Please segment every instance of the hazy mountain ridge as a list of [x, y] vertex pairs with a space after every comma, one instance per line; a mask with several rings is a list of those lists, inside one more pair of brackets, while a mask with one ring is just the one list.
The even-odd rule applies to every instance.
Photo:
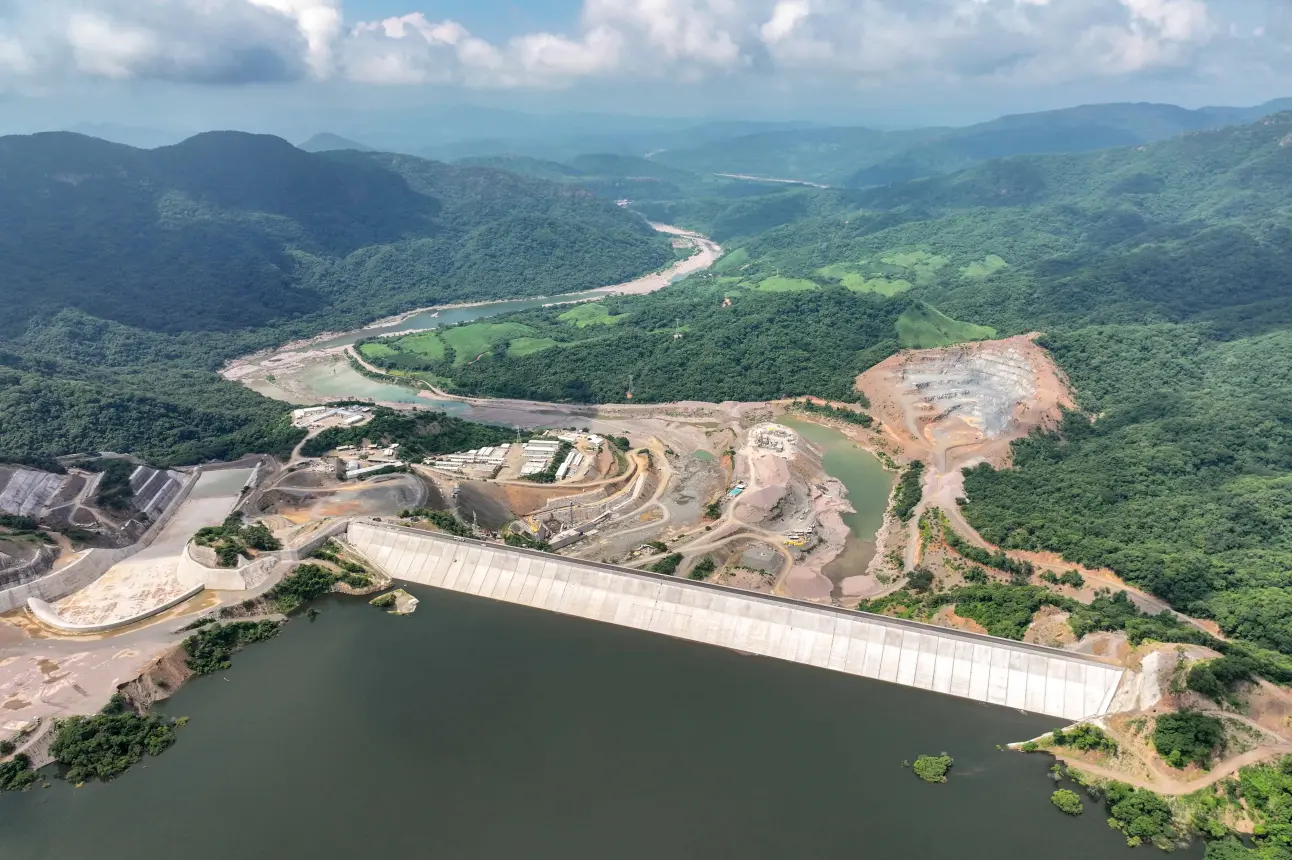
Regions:
[[341, 150], [351, 150], [363, 152], [375, 151], [373, 147], [346, 138], [329, 132], [322, 132], [312, 136], [298, 145], [298, 148], [308, 152], [321, 152]]
[[657, 153], [653, 159], [699, 173], [741, 173], [769, 177], [809, 180], [847, 187], [867, 187], [957, 171], [981, 161], [1018, 154], [1078, 152], [1153, 142], [1191, 131], [1247, 123], [1292, 106], [1292, 100], [1283, 99], [1248, 108], [1211, 107], [1192, 110], [1166, 104], [1138, 103], [1087, 105], [1044, 112], [1010, 115], [962, 128], [933, 128], [889, 133], [866, 128], [832, 128], [766, 133], [737, 138], [717, 145]]

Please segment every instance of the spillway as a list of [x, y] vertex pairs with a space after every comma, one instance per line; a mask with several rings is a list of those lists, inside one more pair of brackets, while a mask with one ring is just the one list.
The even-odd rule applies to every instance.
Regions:
[[347, 529], [347, 542], [375, 565], [397, 579], [614, 624], [1075, 721], [1108, 712], [1124, 669], [1084, 655], [907, 621], [812, 604], [613, 566], [372, 522], [353, 521]]

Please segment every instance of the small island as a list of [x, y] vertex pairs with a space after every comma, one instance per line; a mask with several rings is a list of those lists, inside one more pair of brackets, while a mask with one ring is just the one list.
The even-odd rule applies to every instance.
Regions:
[[947, 783], [947, 774], [953, 765], [953, 759], [944, 752], [938, 756], [921, 755], [914, 762], [913, 769], [916, 775], [925, 782], [934, 783]]
[[409, 615], [413, 613], [418, 605], [418, 599], [401, 588], [399, 588], [381, 595], [371, 600], [370, 605], [383, 609], [389, 614], [396, 615]]

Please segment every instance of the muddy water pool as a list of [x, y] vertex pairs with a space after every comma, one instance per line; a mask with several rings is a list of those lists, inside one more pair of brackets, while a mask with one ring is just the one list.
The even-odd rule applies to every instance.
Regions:
[[839, 596], [839, 583], [848, 577], [862, 574], [874, 556], [876, 534], [882, 525], [892, 487], [896, 476], [885, 469], [874, 455], [836, 429], [791, 416], [784, 416], [780, 422], [791, 427], [823, 453], [823, 465], [827, 474], [843, 483], [848, 492], [848, 500], [856, 512], [841, 516], [851, 532], [843, 551], [836, 559], [824, 567], [823, 574], [835, 584], [835, 596]]

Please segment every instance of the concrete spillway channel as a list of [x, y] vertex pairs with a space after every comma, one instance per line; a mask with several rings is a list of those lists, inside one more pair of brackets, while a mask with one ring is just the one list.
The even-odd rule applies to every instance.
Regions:
[[815, 605], [568, 558], [357, 520], [348, 527], [347, 542], [394, 578], [834, 670], [1071, 720], [1107, 713], [1124, 670], [1082, 655], [895, 619]]

